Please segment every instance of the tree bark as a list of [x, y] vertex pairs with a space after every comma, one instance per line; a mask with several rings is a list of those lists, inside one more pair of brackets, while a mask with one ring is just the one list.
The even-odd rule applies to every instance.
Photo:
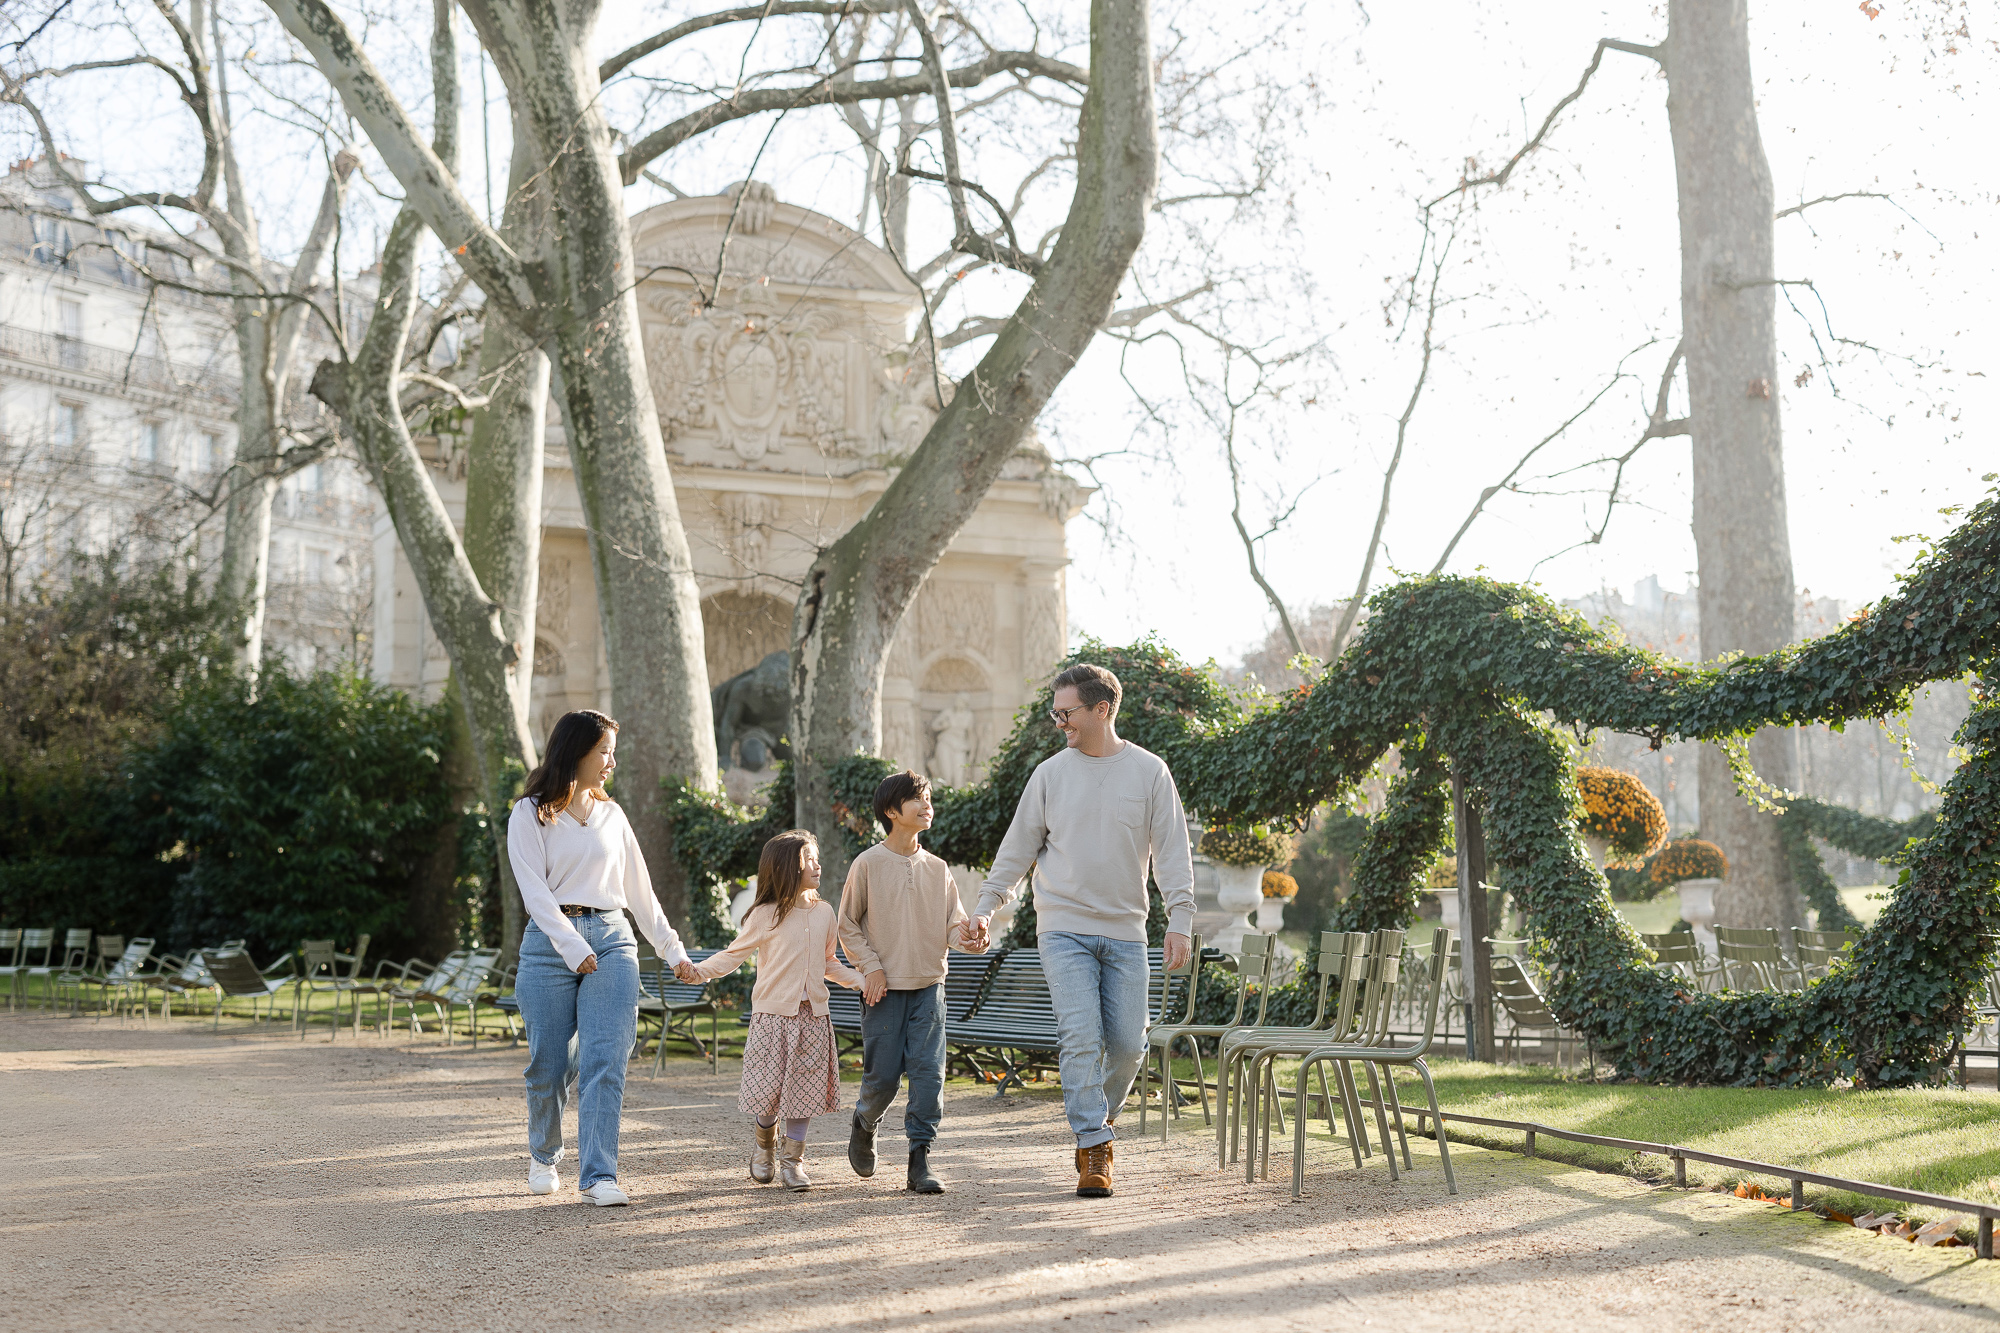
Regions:
[[[323, 361], [311, 387], [342, 419], [384, 502], [462, 696], [482, 788], [491, 798], [507, 789], [510, 764], [523, 772], [533, 763], [534, 745], [528, 733], [518, 677], [532, 666], [526, 650], [508, 632], [502, 608], [484, 591], [407, 426], [399, 398], [403, 354], [416, 304], [416, 252], [425, 227], [414, 211], [406, 207], [394, 221], [382, 258], [380, 292], [368, 331], [353, 362]], [[502, 942], [510, 957], [517, 944], [518, 894], [502, 854], [503, 922], [510, 933]]]
[[[1758, 128], [1749, 50], [1747, 0], [1670, 0], [1668, 37], [1660, 52], [1669, 77], [1668, 109], [1676, 166], [1682, 259], [1683, 332], [1691, 406], [1694, 536], [1697, 550], [1702, 658], [1771, 652], [1794, 640], [1795, 600], [1784, 485], [1775, 346], [1774, 186]], [[1718, 896], [1718, 918], [1728, 925], [1781, 927], [1803, 925], [1803, 907], [1783, 852], [1777, 818], [1754, 811], [1735, 791], [1726, 762], [1715, 746], [1705, 746], [1699, 765], [1702, 832], [1729, 856], [1732, 871]], [[1766, 728], [1752, 740], [1751, 755], [1760, 776], [1782, 788], [1796, 785], [1796, 735], [1790, 729]]]
[[[312, 388], [344, 421], [388, 511], [434, 628], [452, 666], [452, 694], [460, 700], [479, 781], [500, 835], [506, 823], [505, 802], [534, 759], [535, 747], [526, 725], [539, 538], [541, 431], [546, 399], [547, 361], [529, 349], [514, 380], [474, 425], [478, 478], [468, 469], [467, 540], [462, 542], [410, 434], [400, 398], [403, 362], [417, 303], [417, 258], [425, 223], [406, 205], [393, 223], [380, 265], [380, 284], [370, 325], [352, 362], [322, 362]], [[433, 55], [438, 122], [435, 146], [441, 163], [455, 162], [457, 88], [451, 0], [437, 0]], [[500, 849], [504, 963], [516, 956], [524, 915], [504, 844]], [[469, 552], [475, 531], [484, 558], [515, 600], [505, 604], [484, 587]]]
[[1142, 239], [1158, 170], [1147, 0], [1092, 0], [1090, 81], [1081, 116], [1076, 189], [1060, 238], [1023, 301], [871, 511], [812, 563], [795, 614], [793, 637], [793, 732], [799, 823], [820, 836], [825, 885], [836, 889], [846, 875], [840, 825], [833, 813], [828, 768], [842, 758], [879, 749], [882, 683], [888, 648], [924, 580], [988, 491], [1051, 396], [1113, 309], [1117, 290]]
[[[537, 738], [527, 728], [534, 665], [546, 426], [550, 375], [547, 355], [505, 320], [492, 319], [483, 327], [480, 363], [488, 404], [473, 415], [468, 450], [463, 541], [470, 566], [487, 596], [499, 607], [503, 632], [520, 650], [522, 659], [513, 673], [511, 707], [522, 729], [524, 752], [516, 754], [512, 730], [468, 715], [485, 789], [480, 795], [492, 814], [500, 870], [503, 944], [511, 959], [525, 927], [524, 909], [505, 844], [505, 812], [538, 752]], [[529, 178], [534, 174], [526, 146], [516, 139], [502, 233], [512, 238], [533, 227], [541, 216]]]
[[325, 0], [267, 0], [342, 96], [419, 212], [486, 294], [490, 316], [509, 320], [524, 340], [546, 348], [560, 373], [561, 407], [592, 551], [614, 711], [622, 723], [618, 790], [667, 911], [680, 912], [686, 899], [661, 802], [660, 782], [673, 775], [711, 789], [718, 781], [697, 588], [643, 359], [629, 229], [590, 45], [600, 6], [592, 0], [556, 5], [521, 0], [471, 0], [464, 6], [506, 84], [517, 130], [546, 168], [548, 221], [517, 249], [483, 222], [438, 155], [418, 137], [392, 91]]
[[645, 364], [623, 185], [588, 52], [599, 6], [590, 0], [560, 8], [511, 0], [471, 0], [465, 7], [497, 61], [516, 119], [545, 162], [547, 224], [537, 229], [534, 265], [551, 318], [547, 341], [561, 370], [559, 385], [567, 445], [581, 500], [599, 597], [600, 623], [610, 674], [612, 714], [621, 722], [618, 793], [669, 916], [685, 914], [685, 886], [664, 813], [661, 783], [675, 776], [712, 788], [719, 780], [696, 579]]

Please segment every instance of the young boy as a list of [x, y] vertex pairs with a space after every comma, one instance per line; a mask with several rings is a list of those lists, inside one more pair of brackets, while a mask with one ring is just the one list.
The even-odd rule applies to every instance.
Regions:
[[971, 941], [957, 887], [946, 864], [920, 846], [917, 835], [932, 825], [933, 811], [928, 778], [907, 770], [882, 781], [872, 805], [888, 836], [853, 860], [842, 895], [838, 923], [839, 941], [851, 965], [863, 975], [863, 1082], [852, 1120], [848, 1156], [855, 1172], [865, 1178], [875, 1173], [875, 1129], [906, 1074], [909, 1082], [904, 1128], [909, 1142], [907, 1189], [928, 1195], [944, 1192], [926, 1159], [939, 1125], [946, 1048], [944, 982], [951, 945], [983, 953], [985, 944]]

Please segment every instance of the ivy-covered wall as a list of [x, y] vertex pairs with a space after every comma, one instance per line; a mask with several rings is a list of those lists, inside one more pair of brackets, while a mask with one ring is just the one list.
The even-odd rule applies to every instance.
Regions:
[[[1489, 858], [1524, 912], [1552, 979], [1550, 1004], [1631, 1075], [1654, 1080], [1764, 1084], [1820, 1083], [1844, 1077], [1866, 1086], [1938, 1081], [1964, 1027], [2000, 917], [2000, 708], [1992, 695], [2000, 633], [2000, 505], [1990, 498], [1904, 578], [1901, 592], [1866, 609], [1839, 632], [1768, 655], [1702, 669], [1614, 641], [1531, 589], [1480, 578], [1417, 578], [1375, 594], [1363, 633], [1317, 682], [1254, 707], [1232, 696], [1211, 668], [1191, 667], [1151, 640], [1122, 649], [1089, 642], [1072, 658], [1110, 666], [1126, 685], [1120, 732], [1167, 760], [1187, 803], [1208, 821], [1277, 821], [1301, 828], [1316, 805], [1345, 798], [1393, 744], [1407, 768], [1362, 850], [1341, 925], [1374, 926], [1404, 921], [1449, 825], [1444, 775], [1455, 771], [1484, 808]], [[1764, 724], [1838, 723], [1899, 713], [1921, 683], [1975, 676], [1974, 707], [1957, 740], [1968, 754], [1928, 826], [1893, 826], [1792, 798], [1787, 835], [1810, 852], [1808, 832], [1890, 856], [1899, 837], [1922, 835], [1902, 852], [1903, 874], [1881, 918], [1827, 976], [1799, 994], [1694, 994], [1649, 968], [1650, 954], [1613, 909], [1605, 881], [1575, 833], [1579, 804], [1568, 740], [1600, 727], [1663, 742], [1672, 738], [1718, 741], [1738, 754], [1742, 789], [1765, 800], [1744, 756], [1746, 736]], [[1024, 710], [984, 784], [938, 792], [938, 822], [925, 841], [955, 864], [988, 864], [1029, 772], [1061, 742], [1039, 713], [1047, 698]], [[675, 798], [683, 858], [698, 877], [744, 874], [764, 836], [790, 820], [789, 792], [754, 824], [716, 799], [683, 791]], [[850, 808], [864, 809], [880, 762], [856, 757]], [[1808, 874], [1803, 878], [1828, 927], [1842, 923], [1837, 902]]]

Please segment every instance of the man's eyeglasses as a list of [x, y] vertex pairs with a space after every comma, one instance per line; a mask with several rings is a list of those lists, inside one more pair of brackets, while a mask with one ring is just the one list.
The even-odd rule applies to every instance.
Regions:
[[1051, 709], [1048, 715], [1058, 726], [1067, 725], [1068, 721], [1068, 715], [1077, 711], [1090, 709], [1091, 705], [1078, 704], [1061, 710]]

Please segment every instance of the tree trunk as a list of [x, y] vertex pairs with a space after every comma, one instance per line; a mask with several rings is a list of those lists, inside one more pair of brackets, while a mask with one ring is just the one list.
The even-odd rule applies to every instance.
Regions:
[[972, 514], [1051, 396], [1107, 317], [1143, 233], [1158, 168], [1147, 0], [1092, 0], [1091, 77], [1081, 116], [1076, 189], [1060, 238], [1024, 300], [871, 511], [813, 563], [795, 612], [793, 636], [793, 737], [797, 783], [797, 820], [820, 837], [825, 885], [836, 891], [846, 875], [841, 831], [832, 809], [828, 767], [846, 756], [879, 749], [882, 683], [888, 648], [923, 581]]
[[615, 713], [623, 724], [618, 790], [667, 910], [680, 912], [686, 899], [661, 802], [660, 781], [674, 775], [711, 789], [719, 781], [708, 695], [698, 592], [642, 353], [629, 228], [590, 46], [600, 6], [593, 0], [556, 5], [526, 0], [467, 0], [464, 6], [507, 87], [517, 133], [546, 166], [548, 225], [537, 228], [533, 252], [518, 251], [483, 222], [438, 154], [423, 143], [393, 92], [326, 0], [266, 0], [340, 94], [422, 216], [483, 291], [489, 317], [510, 320], [523, 338], [547, 349], [559, 373], [565, 428], [590, 540]]
[[[1663, 61], [1669, 76], [1668, 107], [1677, 174], [1682, 262], [1683, 330], [1690, 398], [1693, 469], [1693, 531], [1697, 549], [1702, 658], [1711, 661], [1728, 653], [1766, 653], [1793, 641], [1795, 629], [1794, 589], [1783, 475], [1775, 345], [1774, 187], [1759, 133], [1749, 51], [1747, 0], [1671, 0]], [[1726, 762], [1715, 746], [1705, 746], [1699, 765], [1702, 832], [1728, 855], [1732, 870], [1718, 898], [1718, 918], [1727, 925], [1784, 927], [1803, 924], [1802, 904], [1784, 856], [1776, 817], [1757, 813], [1735, 792]], [[1782, 788], [1796, 784], [1796, 736], [1788, 729], [1766, 728], [1753, 739], [1751, 751], [1759, 775]]]
[[[236, 674], [254, 682], [262, 663], [273, 505], [286, 451], [281, 433], [286, 396], [306, 313], [302, 302], [273, 303], [268, 293], [258, 223], [234, 152], [218, 11], [212, 8], [214, 122], [221, 127], [221, 153], [230, 225], [216, 228], [226, 256], [236, 261], [230, 273], [242, 387], [237, 415], [238, 437], [233, 462], [224, 481], [225, 504], [223, 550], [217, 581], [218, 600], [228, 609]], [[338, 223], [346, 181], [360, 159], [344, 149], [335, 157], [317, 215], [286, 290], [300, 297], [312, 289]], [[203, 34], [197, 8], [194, 32]]]
[[538, 228], [531, 270], [544, 307], [565, 317], [548, 319], [547, 344], [561, 369], [559, 384], [566, 438], [588, 533], [610, 681], [612, 714], [620, 720], [618, 793], [669, 916], [685, 913], [685, 886], [664, 814], [660, 784], [674, 776], [711, 788], [719, 781], [697, 588], [645, 364], [624, 195], [593, 64], [586, 58], [599, 6], [582, 2], [566, 8], [497, 0], [472, 0], [466, 6], [507, 86], [516, 125], [546, 162], [548, 225]]
[[[525, 926], [525, 913], [505, 843], [506, 813], [526, 772], [536, 761], [537, 738], [526, 730], [534, 666], [546, 422], [549, 402], [549, 362], [545, 353], [504, 320], [492, 319], [485, 324], [479, 364], [490, 402], [472, 417], [467, 469], [464, 545], [471, 568], [487, 596], [499, 607], [503, 631], [522, 653], [513, 678], [512, 710], [523, 728], [525, 751], [517, 756], [507, 739], [513, 732], [472, 722], [473, 735], [483, 738], [480, 773], [497, 775], [481, 795], [492, 815], [500, 868], [503, 942], [511, 959]], [[517, 236], [537, 218], [526, 152], [513, 154], [504, 235]]]
[[[524, 773], [534, 758], [517, 681], [530, 659], [508, 631], [502, 611], [482, 587], [408, 429], [398, 397], [405, 342], [416, 303], [415, 256], [424, 225], [407, 207], [398, 215], [383, 254], [380, 297], [357, 358], [352, 363], [322, 362], [312, 390], [342, 418], [384, 502], [462, 696], [482, 789], [493, 799], [510, 786], [510, 768]], [[507, 905], [519, 897], [502, 855], [504, 921], [517, 915]], [[503, 943], [510, 959], [519, 937], [511, 934]]]

